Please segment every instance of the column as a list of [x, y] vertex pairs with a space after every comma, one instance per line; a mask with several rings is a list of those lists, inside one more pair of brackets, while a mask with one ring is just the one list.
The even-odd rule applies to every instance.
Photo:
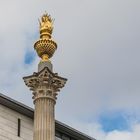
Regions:
[[61, 88], [63, 88], [67, 80], [67, 79], [61, 77], [51, 71], [50, 68], [46, 67], [45, 67], [36, 73], [33, 73], [33, 75], [29, 76], [23, 78], [25, 83], [33, 92], [33, 100], [35, 105], [34, 120], [34, 135], [33, 140], [55, 140], [55, 105], [57, 97], [56, 97]]

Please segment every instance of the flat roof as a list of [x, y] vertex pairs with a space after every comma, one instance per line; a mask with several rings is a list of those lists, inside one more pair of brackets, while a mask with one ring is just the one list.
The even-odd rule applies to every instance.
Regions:
[[[1, 104], [9, 108], [26, 116], [32, 119], [34, 118], [34, 109], [23, 104], [11, 98], [0, 93], [0, 104]], [[71, 127], [63, 123], [56, 120], [55, 121], [55, 127], [56, 131], [58, 131], [69, 136], [71, 136], [76, 139], [79, 140], [95, 140], [95, 139], [75, 129], [74, 129]]]

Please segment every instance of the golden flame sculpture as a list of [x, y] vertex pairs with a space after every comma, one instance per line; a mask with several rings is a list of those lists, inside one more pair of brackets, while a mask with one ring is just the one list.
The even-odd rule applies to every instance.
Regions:
[[41, 20], [39, 20], [40, 26], [40, 39], [34, 44], [34, 48], [36, 51], [38, 55], [42, 60], [43, 61], [49, 61], [49, 60], [53, 55], [56, 49], [57, 49], [57, 45], [51, 38], [51, 37], [53, 30], [53, 21], [54, 21], [51, 17], [51, 16], [46, 13], [41, 17]]

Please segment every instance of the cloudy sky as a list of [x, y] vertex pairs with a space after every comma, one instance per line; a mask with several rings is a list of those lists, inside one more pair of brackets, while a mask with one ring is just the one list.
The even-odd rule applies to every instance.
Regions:
[[140, 0], [55, 0], [0, 0], [0, 92], [21, 102], [29, 106], [33, 107], [30, 90], [24, 85], [24, 83], [21, 77], [30, 75], [37, 70], [37, 67], [39, 60], [33, 48], [34, 43], [39, 37], [39, 30], [38, 19], [46, 10], [55, 20], [54, 26], [53, 39], [58, 43], [58, 48], [52, 60], [54, 67], [54, 71], [63, 77], [68, 78], [68, 81], [65, 87], [59, 94], [56, 106], [56, 119], [65, 123], [99, 140], [140, 140], [140, 84], [140, 29]]

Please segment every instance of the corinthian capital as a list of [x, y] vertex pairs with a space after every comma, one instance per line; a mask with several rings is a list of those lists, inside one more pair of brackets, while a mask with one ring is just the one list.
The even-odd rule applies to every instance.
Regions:
[[25, 83], [30, 89], [31, 90], [33, 91], [33, 98], [35, 99], [45, 97], [47, 97], [51, 99], [56, 99], [56, 96], [58, 92], [59, 92], [61, 88], [63, 88], [67, 80], [68, 79], [63, 78], [59, 76], [55, 73], [51, 72], [46, 66], [45, 68], [41, 70], [41, 71], [37, 73], [33, 73], [33, 75], [25, 77], [23, 77]]

